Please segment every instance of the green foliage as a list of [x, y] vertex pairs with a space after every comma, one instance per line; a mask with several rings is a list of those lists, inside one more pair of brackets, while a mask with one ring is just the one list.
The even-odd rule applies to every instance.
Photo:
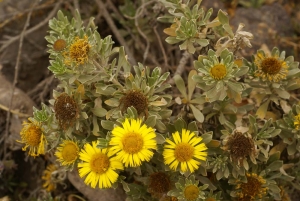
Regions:
[[[300, 106], [292, 97], [293, 90], [300, 88], [298, 63], [291, 56], [287, 57], [275, 47], [269, 54], [259, 49], [251, 61], [237, 56], [237, 51], [247, 46], [251, 47], [252, 34], [241, 30], [245, 27], [242, 23], [234, 33], [228, 16], [224, 11], [219, 10], [216, 19], [210, 20], [213, 10], [209, 9], [205, 12], [201, 5], [201, 1], [159, 0], [169, 12], [159, 17], [158, 21], [172, 24], [163, 31], [168, 35], [165, 42], [178, 45], [179, 50], [185, 50], [194, 55], [193, 68], [185, 75], [174, 74], [174, 86], [168, 83], [170, 73], [159, 67], [149, 67], [142, 63], [133, 66], [128, 62], [124, 47], [115, 47], [111, 36], [101, 37], [91, 19], [85, 28], [79, 14], [70, 20], [60, 11], [49, 23], [50, 31], [46, 39], [49, 43], [50, 63], [49, 69], [60, 82], [48, 106], [42, 104], [42, 110], [34, 109], [33, 118], [42, 125], [48, 144], [48, 153], [65, 139], [75, 139], [81, 150], [86, 144], [97, 140], [97, 148], [110, 150], [113, 136], [125, 131], [134, 136], [137, 131], [122, 124], [129, 119], [140, 119], [143, 125], [138, 132], [144, 133], [147, 128], [151, 128], [155, 134], [156, 149], [151, 158], [147, 152], [133, 156], [150, 158], [139, 167], [127, 167], [117, 173], [120, 177], [111, 187], [121, 184], [127, 195], [127, 200], [166, 200], [170, 199], [187, 200], [205, 200], [209, 198], [217, 200], [227, 200], [243, 198], [266, 200], [282, 199], [281, 188], [282, 184], [299, 187], [299, 180], [292, 185], [293, 178], [300, 178], [294, 173], [299, 170]], [[120, 11], [130, 19], [120, 23], [148, 33], [144, 21], [139, 21], [140, 27], [136, 27], [137, 4], [126, 0]], [[169, 180], [156, 186], [168, 186], [157, 194], [149, 190], [151, 175], [158, 172], [166, 174]], [[198, 167], [195, 172], [172, 171], [181, 165]], [[258, 188], [253, 191], [246, 189], [250, 182], [257, 182]], [[202, 155], [193, 156], [193, 152], [201, 147], [206, 152]], [[66, 41], [66, 46], [57, 48], [55, 43], [60, 39]], [[168, 138], [177, 131], [182, 138], [175, 137], [172, 143]], [[191, 136], [181, 136], [183, 128], [192, 132]], [[175, 168], [169, 167], [165, 160], [176, 161]], [[120, 147], [127, 147], [123, 137], [120, 141]], [[205, 157], [204, 163], [197, 163], [195, 159]], [[81, 160], [76, 159], [74, 165], [81, 164]], [[139, 141], [135, 141], [134, 146], [140, 146]], [[60, 102], [68, 103], [60, 108]], [[292, 157], [293, 161], [288, 161], [286, 157]], [[291, 170], [292, 165], [296, 167], [296, 171]], [[171, 151], [166, 153], [166, 146]], [[148, 146], [147, 142], [141, 146]], [[247, 187], [241, 189], [242, 184]]]

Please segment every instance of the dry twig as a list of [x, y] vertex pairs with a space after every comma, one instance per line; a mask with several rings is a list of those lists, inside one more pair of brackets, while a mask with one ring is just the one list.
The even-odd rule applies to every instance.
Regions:
[[[185, 51], [182, 56], [179, 62], [179, 65], [178, 65], [176, 70], [174, 74], [174, 76], [178, 74], [179, 75], [181, 75], [183, 72], [186, 66], [184, 65], [186, 65], [188, 60], [190, 57], [190, 53], [187, 51]], [[173, 78], [169, 80], [168, 83], [170, 84], [174, 84], [174, 80]]]
[[103, 4], [102, 0], [95, 0], [99, 8], [102, 12], [103, 16], [110, 27], [112, 31], [115, 35], [117, 39], [121, 44], [123, 46], [124, 46], [126, 52], [129, 58], [129, 62], [132, 64], [136, 64], [137, 62], [135, 60], [134, 56], [130, 50], [124, 39], [120, 33], [114, 22], [106, 8], [107, 7]]
[[[46, 19], [45, 19], [41, 22], [33, 27], [29, 29], [24, 32], [24, 36], [25, 36], [37, 30], [41, 27], [48, 23], [51, 18], [56, 14], [58, 9], [59, 9], [60, 5], [62, 2], [62, 0], [59, 0], [56, 4], [52, 11], [49, 14]], [[13, 43], [20, 39], [22, 32], [21, 34], [13, 37], [9, 37], [7, 41], [1, 41], [0, 43], [2, 43], [3, 44], [1, 48], [0, 49], [0, 53]]]
[[[28, 14], [25, 24], [22, 31], [20, 35], [20, 40], [19, 44], [18, 53], [16, 61], [14, 77], [12, 88], [12, 91], [9, 105], [6, 120], [6, 125], [5, 130], [4, 139], [8, 136], [9, 130], [9, 126], [11, 113], [11, 109], [14, 95], [15, 88], [17, 83], [19, 71], [19, 66], [21, 54], [22, 52], [23, 42], [26, 30], [29, 25], [30, 20], [33, 9], [38, 2], [37, 0], [33, 3], [31, 10]], [[3, 156], [5, 159], [6, 155], [6, 143], [4, 143], [4, 154]]]

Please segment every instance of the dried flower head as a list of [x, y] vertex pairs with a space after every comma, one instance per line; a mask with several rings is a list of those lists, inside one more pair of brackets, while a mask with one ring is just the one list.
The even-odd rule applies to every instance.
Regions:
[[224, 149], [227, 151], [229, 151], [230, 155], [233, 160], [241, 162], [241, 161], [249, 156], [250, 157], [254, 157], [255, 155], [255, 147], [254, 142], [252, 138], [248, 136], [246, 136], [242, 133], [237, 131], [235, 131], [233, 135], [229, 135], [224, 141], [226, 143]]
[[79, 116], [79, 111], [78, 106], [74, 99], [70, 96], [65, 93], [63, 93], [56, 98], [54, 105], [55, 114], [56, 118], [59, 122], [59, 124], [64, 130], [71, 126]]
[[21, 141], [18, 141], [25, 144], [25, 146], [21, 149], [24, 151], [26, 151], [27, 147], [29, 147], [29, 155], [34, 157], [45, 153], [45, 144], [47, 143], [44, 135], [44, 131], [41, 125], [41, 123], [36, 121], [36, 120], [29, 118], [29, 122], [25, 122], [23, 123], [23, 127], [20, 133], [21, 137]]
[[74, 163], [77, 159], [79, 156], [79, 148], [78, 143], [71, 140], [64, 140], [59, 146], [57, 149], [56, 153], [55, 151], [55, 157], [56, 155], [58, 159], [57, 160], [63, 165], [69, 165], [74, 164]]
[[238, 190], [237, 194], [239, 198], [244, 199], [246, 199], [252, 201], [259, 199], [257, 198], [262, 198], [266, 193], [267, 189], [268, 188], [263, 186], [266, 182], [267, 181], [260, 176], [259, 176], [255, 173], [246, 173], [247, 181], [246, 183], [240, 181], [236, 186], [236, 190]]
[[159, 199], [160, 198], [166, 193], [171, 190], [171, 186], [172, 187], [170, 178], [166, 173], [162, 172], [158, 172], [151, 174], [149, 177], [149, 183], [148, 190], [152, 195], [154, 197]]
[[70, 44], [69, 51], [67, 52], [65, 52], [64, 56], [66, 57], [65, 64], [69, 65], [73, 62], [77, 63], [75, 64], [77, 65], [86, 63], [88, 59], [88, 54], [90, 50], [91, 46], [88, 41], [88, 38], [85, 34], [84, 38], [81, 39], [77, 36], [71, 45]]
[[53, 49], [56, 51], [61, 51], [65, 49], [67, 45], [67, 42], [63, 39], [58, 39], [54, 42], [53, 47]]
[[141, 91], [137, 90], [129, 90], [120, 100], [120, 105], [121, 109], [123, 112], [126, 111], [127, 108], [133, 106], [137, 111], [137, 112], [139, 115], [144, 113], [147, 117], [148, 109], [148, 100], [147, 98]]
[[55, 190], [56, 186], [56, 184], [53, 180], [53, 174], [56, 170], [57, 172], [57, 166], [53, 164], [51, 164], [46, 167], [46, 170], [43, 171], [42, 181], [43, 179], [44, 181], [43, 188], [47, 189], [45, 190], [49, 192], [50, 192], [54, 190]]

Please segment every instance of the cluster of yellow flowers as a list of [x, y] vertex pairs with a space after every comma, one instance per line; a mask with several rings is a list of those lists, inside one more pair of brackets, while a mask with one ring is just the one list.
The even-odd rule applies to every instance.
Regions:
[[[91, 143], [84, 144], [81, 150], [79, 143], [73, 140], [65, 140], [59, 145], [55, 154], [61, 165], [66, 166], [72, 165], [77, 162], [77, 158], [82, 161], [78, 163], [79, 174], [82, 178], [86, 176], [85, 183], [95, 188], [98, 183], [99, 188], [109, 188], [117, 181], [118, 177], [117, 171], [122, 170], [126, 167], [138, 167], [145, 161], [149, 162], [153, 156], [155, 149], [157, 151], [156, 134], [154, 129], [143, 124], [140, 119], [126, 119], [121, 126], [116, 126], [112, 131], [112, 137], [109, 143], [109, 148], [101, 149], [97, 147], [97, 140]], [[165, 164], [169, 166], [173, 171], [179, 170], [182, 172], [193, 172], [199, 168], [200, 161], [206, 161], [207, 152], [207, 148], [205, 144], [201, 142], [202, 138], [187, 130], [184, 129], [180, 132], [176, 131], [172, 136], [172, 139], [166, 139], [166, 143], [164, 147], [163, 155]], [[24, 151], [29, 146], [29, 155], [36, 156], [40, 154], [44, 154], [45, 138], [41, 127], [34, 122], [28, 122], [21, 132], [22, 140], [25, 144]]]

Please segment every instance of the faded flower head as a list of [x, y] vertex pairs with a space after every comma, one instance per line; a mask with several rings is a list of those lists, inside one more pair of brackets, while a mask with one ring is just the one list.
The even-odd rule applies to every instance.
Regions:
[[275, 47], [272, 51], [271, 56], [266, 56], [265, 52], [262, 50], [258, 50], [256, 55], [253, 57], [255, 58], [254, 62], [257, 68], [255, 72], [255, 76], [260, 77], [263, 81], [278, 82], [282, 80], [286, 79], [287, 76], [289, 71], [289, 67], [287, 62], [285, 60], [285, 52], [280, 53], [279, 55], [279, 50]]
[[169, 175], [163, 172], [155, 172], [150, 175], [149, 178], [148, 192], [150, 192], [152, 196], [159, 199], [160, 198], [169, 191], [171, 190], [172, 186], [172, 184]]
[[44, 180], [43, 188], [47, 189], [45, 190], [49, 192], [50, 192], [55, 190], [56, 188], [56, 183], [54, 178], [54, 174], [58, 169], [56, 165], [54, 164], [49, 164], [43, 172], [42, 180]]
[[255, 145], [253, 139], [249, 136], [245, 136], [247, 135], [240, 132], [236, 131], [231, 135], [228, 135], [224, 140], [225, 144], [224, 146], [224, 150], [228, 151], [230, 154], [231, 158], [235, 161], [241, 162], [249, 156], [250, 157], [254, 158], [255, 156]]
[[77, 66], [81, 64], [85, 64], [88, 60], [88, 54], [90, 50], [91, 46], [89, 43], [88, 39], [89, 38], [85, 35], [82, 39], [77, 36], [75, 38], [73, 42], [70, 46], [68, 52], [65, 52], [64, 57], [65, 55], [65, 64], [70, 65], [71, 65], [72, 62], [76, 63], [76, 67]]
[[21, 137], [21, 141], [18, 141], [25, 144], [25, 146], [21, 149], [24, 151], [26, 151], [27, 147], [29, 147], [29, 155], [34, 157], [39, 155], [41, 154], [45, 154], [45, 146], [47, 143], [45, 137], [44, 131], [41, 123], [36, 121], [35, 119], [29, 118], [29, 122], [25, 122], [23, 123], [23, 127], [20, 133]]
[[146, 96], [139, 90], [128, 90], [120, 100], [120, 105], [122, 113], [123, 112], [127, 110], [127, 108], [133, 106], [137, 111], [138, 115], [144, 114], [146, 117], [148, 114], [148, 100]]
[[57, 159], [61, 164], [66, 166], [74, 164], [78, 157], [79, 157], [79, 153], [80, 149], [79, 148], [78, 143], [72, 140], [63, 140], [63, 142], [57, 147], [57, 151], [55, 153], [55, 157], [56, 155], [58, 159]]
[[64, 130], [71, 126], [72, 126], [75, 121], [79, 116], [79, 108], [76, 102], [72, 97], [65, 93], [63, 93], [57, 97], [54, 104], [55, 116], [56, 118], [59, 122], [60, 127], [64, 129]]
[[246, 173], [246, 175], [247, 181], [245, 182], [239, 181], [236, 186], [235, 188], [237, 191], [236, 195], [240, 198], [240, 199], [253, 201], [263, 197], [266, 193], [268, 189], [268, 188], [263, 185], [266, 184], [266, 180], [263, 177], [259, 176], [255, 173]]

